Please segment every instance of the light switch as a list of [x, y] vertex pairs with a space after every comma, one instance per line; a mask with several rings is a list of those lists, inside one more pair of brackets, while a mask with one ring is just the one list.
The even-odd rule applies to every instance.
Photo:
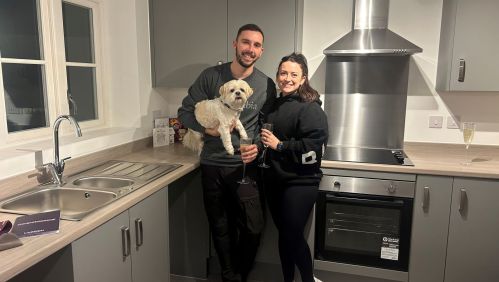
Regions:
[[429, 119], [429, 128], [442, 128], [443, 122], [443, 116], [430, 116]]

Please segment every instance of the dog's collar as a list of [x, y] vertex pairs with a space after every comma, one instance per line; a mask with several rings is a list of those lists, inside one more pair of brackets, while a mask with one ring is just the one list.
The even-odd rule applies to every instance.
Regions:
[[235, 111], [242, 112], [243, 109], [235, 109], [233, 108], [229, 105], [221, 100], [219, 101], [226, 107], [230, 109]]

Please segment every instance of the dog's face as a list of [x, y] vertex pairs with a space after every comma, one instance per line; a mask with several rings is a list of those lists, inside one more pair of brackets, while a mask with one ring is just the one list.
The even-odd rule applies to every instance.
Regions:
[[221, 100], [232, 108], [235, 109], [242, 109], [248, 98], [253, 94], [253, 90], [248, 84], [248, 83], [243, 80], [232, 80], [227, 82], [221, 86], [219, 91]]

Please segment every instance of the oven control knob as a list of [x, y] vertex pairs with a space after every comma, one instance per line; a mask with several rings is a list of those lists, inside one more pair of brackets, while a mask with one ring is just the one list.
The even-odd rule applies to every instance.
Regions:
[[389, 193], [395, 193], [397, 188], [395, 184], [392, 182], [391, 182], [388, 187], [388, 189], [387, 189]]
[[334, 182], [333, 180], [333, 185], [334, 189], [339, 191], [341, 186], [341, 183], [339, 181], [335, 180]]

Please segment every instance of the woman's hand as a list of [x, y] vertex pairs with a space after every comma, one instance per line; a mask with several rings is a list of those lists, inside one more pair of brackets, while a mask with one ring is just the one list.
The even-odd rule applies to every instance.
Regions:
[[249, 163], [256, 159], [256, 158], [258, 154], [258, 149], [256, 145], [254, 144], [252, 144], [252, 145], [240, 147], [242, 161], [245, 163]]
[[269, 147], [274, 150], [276, 150], [277, 145], [280, 141], [271, 131], [264, 129], [262, 129], [261, 132], [261, 139], [263, 144], [268, 146]]

